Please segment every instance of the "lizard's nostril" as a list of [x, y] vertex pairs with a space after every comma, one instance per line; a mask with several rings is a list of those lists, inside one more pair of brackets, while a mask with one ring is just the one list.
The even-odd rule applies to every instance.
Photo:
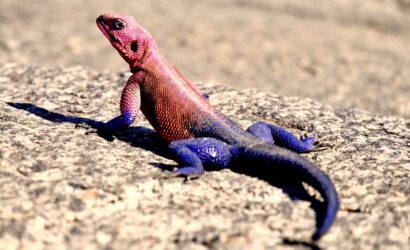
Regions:
[[104, 16], [103, 17], [102, 15], [98, 17], [96, 21], [99, 23], [103, 23], [105, 19]]

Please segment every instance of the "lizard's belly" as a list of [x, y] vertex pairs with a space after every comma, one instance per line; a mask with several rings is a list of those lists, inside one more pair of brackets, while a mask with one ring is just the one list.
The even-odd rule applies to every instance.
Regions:
[[153, 128], [155, 128], [155, 129], [159, 134], [161, 138], [168, 142], [172, 142], [173, 141], [187, 139], [195, 136], [186, 128], [181, 124], [177, 124], [177, 122], [173, 123], [173, 122], [170, 123], [166, 122], [168, 123], [164, 123], [161, 125]]

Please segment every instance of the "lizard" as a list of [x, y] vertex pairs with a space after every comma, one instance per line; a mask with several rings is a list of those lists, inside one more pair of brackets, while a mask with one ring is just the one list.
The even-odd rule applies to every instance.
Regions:
[[177, 169], [171, 172], [170, 176], [178, 176], [188, 178], [196, 178], [204, 174], [205, 169], [212, 168], [222, 169], [231, 167], [235, 163], [247, 162], [277, 169], [278, 172], [290, 169], [292, 174], [318, 191], [322, 197], [324, 206], [324, 219], [317, 223], [315, 231], [311, 238], [312, 241], [317, 241], [327, 232], [335, 220], [339, 205], [339, 198], [335, 187], [330, 178], [312, 163], [298, 153], [306, 153], [314, 150], [317, 140], [313, 137], [299, 138], [283, 128], [267, 122], [261, 121], [250, 126], [247, 130], [243, 130], [240, 126], [217, 110], [210, 103], [207, 96], [192, 82], [181, 74], [166, 58], [161, 52], [153, 36], [129, 15], [115, 14], [102, 14], [96, 20], [97, 26], [115, 49], [128, 64], [132, 74], [129, 78], [122, 92], [120, 103], [120, 115], [104, 123], [104, 130], [113, 133], [127, 129], [142, 113], [159, 135], [167, 144], [171, 155], [178, 164]]

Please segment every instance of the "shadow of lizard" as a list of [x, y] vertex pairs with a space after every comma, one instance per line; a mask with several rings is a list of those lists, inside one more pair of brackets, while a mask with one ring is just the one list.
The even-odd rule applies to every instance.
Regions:
[[[107, 141], [111, 141], [117, 139], [135, 147], [144, 149], [169, 159], [173, 159], [171, 155], [168, 151], [168, 146], [158, 135], [153, 129], [139, 126], [129, 128], [125, 131], [117, 133], [113, 135], [104, 133], [101, 129], [105, 123], [88, 118], [60, 114], [35, 105], [30, 103], [21, 103], [7, 102], [8, 105], [14, 108], [27, 111], [43, 119], [57, 123], [68, 123], [75, 124], [77, 129], [83, 125], [96, 130], [96, 134]], [[325, 205], [318, 199], [307, 192], [303, 185], [303, 181], [295, 175], [285, 171], [279, 173], [273, 168], [270, 169], [263, 166], [258, 166], [252, 163], [252, 168], [246, 167], [247, 163], [243, 162], [234, 164], [229, 168], [234, 172], [258, 178], [282, 190], [292, 200], [302, 200], [310, 202], [311, 208], [315, 211], [317, 224], [324, 219]], [[313, 249], [320, 249], [317, 245], [296, 240], [292, 240], [285, 238], [282, 242], [287, 245], [301, 245], [310, 247]], [[159, 163], [152, 163], [150, 164], [163, 170], [170, 170], [176, 165], [170, 165]], [[215, 169], [206, 169], [209, 171], [218, 171]]]

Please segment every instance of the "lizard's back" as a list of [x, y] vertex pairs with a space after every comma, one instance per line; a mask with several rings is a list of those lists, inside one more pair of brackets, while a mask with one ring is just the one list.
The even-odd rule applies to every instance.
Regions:
[[187, 79], [182, 77], [165, 59], [158, 58], [154, 58], [150, 64], [150, 71], [146, 73], [145, 81], [141, 89], [141, 110], [154, 128], [164, 140], [168, 142], [195, 137], [213, 137], [221, 139], [229, 143], [237, 143], [240, 138], [246, 137], [253, 138], [228, 118], [221, 114], [214, 108], [209, 103], [204, 97], [199, 94], [197, 90], [193, 88], [191, 83]]

